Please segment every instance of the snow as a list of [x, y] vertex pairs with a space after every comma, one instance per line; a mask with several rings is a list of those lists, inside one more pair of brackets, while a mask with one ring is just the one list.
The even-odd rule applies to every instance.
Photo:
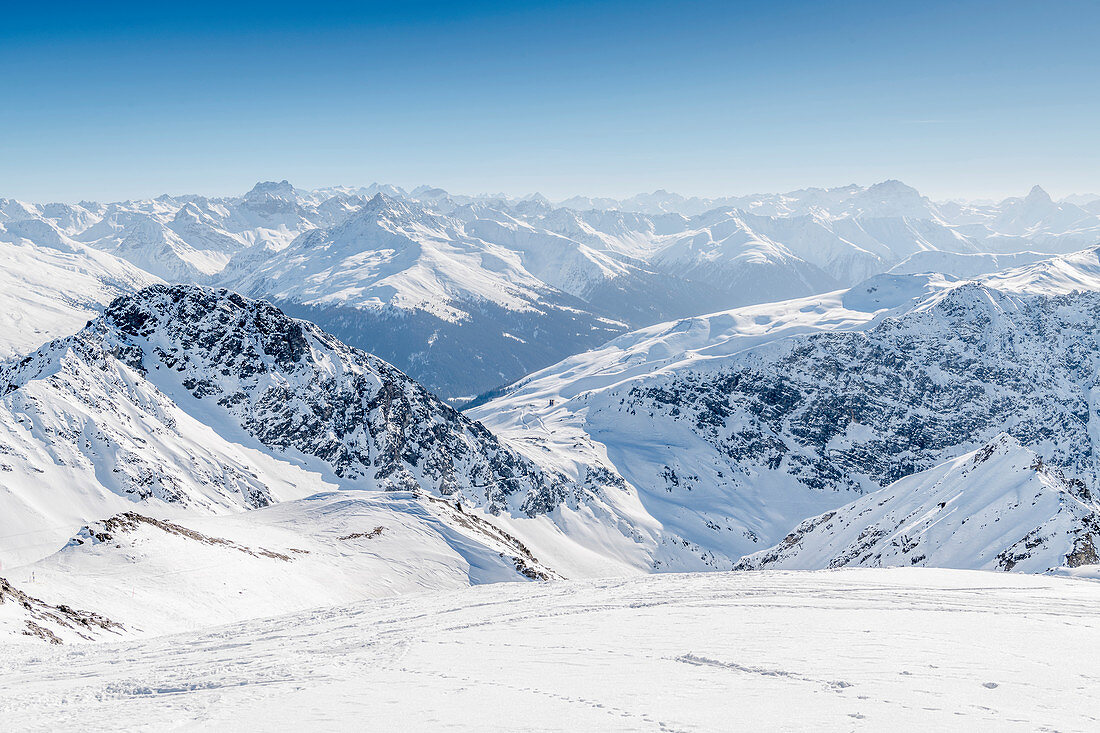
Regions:
[[347, 220], [330, 230], [313, 229], [254, 270], [246, 271], [239, 281], [228, 279], [223, 284], [242, 292], [268, 295], [309, 305], [333, 305], [377, 308], [390, 303], [405, 309], [421, 309], [448, 321], [459, 321], [470, 316], [450, 303], [460, 297], [485, 299], [513, 310], [532, 310], [544, 283], [522, 269], [517, 253], [467, 235], [460, 222], [433, 214], [416, 205], [388, 198], [380, 193]]
[[0, 560], [6, 568], [43, 557], [58, 549], [86, 520], [102, 518], [129, 508], [140, 495], [156, 507], [172, 500], [216, 513], [244, 508], [248, 492], [264, 491], [279, 499], [297, 498], [322, 489], [325, 484], [316, 474], [271, 458], [256, 441], [244, 442], [225, 437], [225, 420], [197, 419], [127, 366], [115, 362], [103, 374], [75, 348], [62, 348], [41, 379], [32, 379], [0, 400], [0, 445], [4, 446], [5, 478], [0, 490]]
[[5, 643], [0, 654], [0, 715], [10, 728], [29, 731], [75, 727], [120, 730], [161, 730], [182, 725], [210, 729], [309, 730], [357, 727], [410, 730], [661, 730], [786, 729], [1095, 730], [1100, 693], [1093, 670], [1100, 650], [1100, 584], [1080, 580], [944, 570], [900, 569], [653, 576], [626, 580], [493, 585], [362, 602], [181, 634], [54, 648], [33, 642]]
[[996, 288], [1016, 292], [1042, 294], [1065, 294], [1077, 291], [1100, 291], [1100, 248], [1091, 248], [1078, 252], [1041, 260], [1035, 263], [1001, 271], [984, 277], [983, 281]]
[[[721, 370], [783, 355], [815, 334], [893, 333], [883, 325], [903, 318], [914, 335], [950, 339], [958, 309], [998, 319], [998, 334], [1029, 308], [1031, 292], [1069, 291], [1095, 283], [1096, 251], [1088, 250], [985, 277], [1003, 291], [984, 290], [938, 275], [879, 274], [850, 289], [776, 303], [745, 307], [641, 329], [533, 375], [489, 403], [470, 411], [528, 460], [535, 476], [561, 476], [570, 489], [532, 488], [511, 504], [496, 496], [501, 526], [526, 541], [545, 564], [570, 577], [731, 567], [742, 556], [778, 542], [802, 519], [829, 511], [882, 484], [855, 466], [845, 466], [845, 483], [829, 493], [807, 487], [794, 462], [780, 467], [731, 459], [737, 437], [757, 428], [748, 412], [723, 423], [731, 442], [660, 406], [622, 407], [631, 390], [703, 388]], [[233, 319], [204, 330], [138, 340], [125, 336], [59, 343], [43, 351], [31, 379], [17, 378], [0, 411], [0, 432], [9, 447], [2, 464], [10, 475], [0, 495], [5, 508], [0, 543], [5, 566], [33, 561], [60, 547], [84, 522], [123, 511], [134, 499], [184, 504], [215, 515], [355, 484], [359, 480], [268, 435], [283, 450], [275, 454], [255, 436], [266, 433], [244, 399], [252, 378], [209, 378], [209, 354], [191, 350], [196, 335], [231, 352], [240, 347]], [[262, 382], [260, 392], [301, 388], [301, 402], [285, 413], [265, 412], [265, 419], [295, 421], [326, 393], [320, 381], [357, 379], [376, 367], [347, 366], [342, 345], [317, 334], [309, 369]], [[851, 423], [825, 451], [855, 454], [877, 436], [848, 406]], [[420, 226], [421, 213], [378, 196], [372, 211], [351, 222], [406, 221], [402, 226]], [[182, 328], [207, 305], [178, 307], [158, 294], [149, 307], [177, 313], [164, 321]], [[141, 370], [115, 355], [137, 348], [147, 356], [189, 352], [186, 369], [158, 356]], [[313, 451], [345, 457], [362, 438], [349, 432], [341, 446], [328, 446], [319, 427]], [[196, 398], [208, 390], [233, 396], [241, 414]], [[944, 461], [976, 446], [963, 442], [923, 460]], [[237, 312], [237, 303], [213, 297], [211, 317]], [[1092, 459], [1077, 444], [1039, 449]], [[1068, 334], [1088, 327], [1065, 313], [1057, 323]], [[414, 470], [393, 480], [432, 481]], [[498, 337], [519, 344], [525, 338], [503, 329]], [[945, 385], [939, 366], [929, 364], [930, 377]], [[248, 333], [244, 343], [265, 343], [266, 336]], [[266, 356], [263, 368], [279, 371]], [[238, 419], [251, 421], [251, 435]]]
[[965, 254], [946, 252], [935, 250], [922, 250], [911, 255], [888, 271], [893, 274], [939, 273], [961, 278], [975, 278], [1012, 267], [1021, 266], [1049, 258], [1049, 255], [1035, 252], [1024, 252], [1008, 254]]
[[0, 560], [6, 568], [43, 558], [62, 546], [83, 524], [140, 506], [155, 512], [186, 510], [193, 515], [232, 513], [335, 489], [419, 489], [489, 510], [525, 516], [543, 514], [584, 488], [512, 452], [481, 426], [466, 419], [385, 362], [344, 345], [311, 324], [291, 319], [269, 304], [198, 286], [160, 285], [117, 300], [77, 335], [53, 341], [25, 359], [0, 367]]
[[528, 376], [508, 391], [507, 402], [495, 401], [493, 409], [473, 408], [469, 414], [499, 426], [502, 420], [521, 420], [514, 411], [522, 405], [530, 409], [553, 398], [559, 410], [546, 412], [543, 416], [563, 411], [565, 401], [587, 392], [607, 389], [637, 377], [696, 365], [699, 361], [729, 356], [759, 345], [791, 336], [825, 330], [849, 330], [867, 327], [877, 314], [902, 306], [950, 285], [949, 281], [937, 276], [915, 275], [893, 278], [877, 278], [853, 289], [745, 307], [658, 324], [627, 333], [598, 348], [568, 358], [557, 364]]

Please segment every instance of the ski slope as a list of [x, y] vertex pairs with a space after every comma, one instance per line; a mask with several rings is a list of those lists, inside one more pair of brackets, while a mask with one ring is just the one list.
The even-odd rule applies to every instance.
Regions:
[[648, 576], [627, 580], [494, 585], [371, 601], [182, 634], [106, 644], [47, 647], [37, 642], [0, 644], [0, 720], [6, 729], [28, 731], [64, 729], [290, 731], [324, 729], [512, 731], [635, 730], [639, 731], [752, 730], [1096, 730], [1100, 723], [1100, 677], [1094, 667], [1100, 648], [1100, 583], [1065, 578], [926, 569], [813, 571]]

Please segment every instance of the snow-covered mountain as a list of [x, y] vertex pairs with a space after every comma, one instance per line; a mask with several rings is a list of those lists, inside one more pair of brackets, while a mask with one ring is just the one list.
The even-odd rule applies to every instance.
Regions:
[[[429, 186], [408, 191], [382, 186], [303, 191], [285, 181], [260, 183], [242, 197], [163, 196], [149, 201], [39, 205], [4, 201], [3, 239], [37, 259], [26, 273], [12, 268], [3, 295], [19, 305], [57, 271], [36, 263], [58, 254], [99, 267], [77, 291], [104, 285], [57, 328], [17, 321], [11, 352], [23, 352], [75, 328], [105, 300], [157, 279], [224, 284], [276, 305], [396, 364], [445, 398], [469, 397], [564, 359], [473, 411], [518, 444], [535, 466], [568, 475], [572, 486], [617, 486], [616, 492], [578, 494], [579, 519], [555, 519], [534, 534], [580, 536], [564, 527], [617, 527], [577, 550], [628, 568], [720, 566], [775, 539], [797, 521], [969, 448], [1008, 418], [1008, 431], [1057, 464], [1021, 427], [1032, 424], [992, 398], [967, 409], [993, 411], [986, 421], [953, 418], [951, 437], [920, 412], [936, 394], [896, 388], [896, 365], [880, 366], [881, 352], [912, 366], [918, 384], [964, 379], [963, 370], [942, 361], [950, 353], [969, 363], [989, 333], [998, 334], [996, 365], [1020, 369], [1009, 382], [1015, 401], [1035, 398], [1017, 385], [1039, 357], [1057, 362], [1063, 354], [1038, 334], [1080, 331], [1065, 309], [1093, 307], [1079, 291], [1100, 285], [1095, 249], [1053, 258], [1048, 255], [1093, 235], [1100, 220], [1074, 202], [1055, 202], [1041, 190], [998, 204], [936, 204], [898, 181], [706, 202], [661, 194], [633, 211], [557, 208], [543, 197], [459, 196]], [[195, 389], [225, 365], [204, 359], [186, 370], [190, 386], [156, 381], [178, 364], [133, 377], [118, 367], [108, 379], [87, 364], [108, 362], [116, 335], [89, 347], [89, 336], [119, 327], [109, 316], [75, 338], [41, 350], [37, 366], [5, 367], [12, 401], [41, 390], [30, 403], [56, 411], [44, 427], [75, 437], [95, 415], [90, 399], [122, 405], [130, 416], [104, 430], [121, 467], [103, 473], [85, 448], [51, 445], [50, 431], [32, 438], [29, 452], [55, 485], [96, 486], [83, 501], [107, 514], [122, 510], [115, 498], [138, 494], [224, 512], [326, 490], [348, 476], [264, 463], [272, 441], [330, 462], [339, 449], [288, 442], [286, 419], [261, 436], [268, 419], [233, 413], [214, 420], [187, 407]], [[646, 506], [655, 492], [674, 494], [688, 485], [714, 495], [689, 502], [674, 497]], [[46, 521], [46, 509], [22, 507], [16, 514], [71, 528], [79, 512]], [[219, 433], [221, 424], [251, 432], [248, 452]], [[877, 411], [893, 420], [915, 420], [904, 439], [900, 427], [866, 423]], [[143, 426], [160, 423], [168, 434], [187, 426], [166, 445], [150, 439]], [[185, 339], [205, 340], [204, 327], [171, 335], [175, 349]], [[109, 276], [121, 257], [141, 265], [118, 277]], [[897, 404], [873, 407], [869, 394], [890, 394]], [[906, 448], [926, 427], [934, 444]], [[1074, 302], [1061, 309], [1041, 305], [1057, 294]], [[1007, 387], [991, 376], [981, 381], [990, 395]], [[140, 397], [115, 395], [117, 384], [130, 382]], [[1072, 469], [1085, 481], [1092, 470], [1081, 457]], [[984, 287], [956, 283], [954, 275], [982, 278]], [[506, 507], [483, 496], [465, 498], [502, 511]], [[900, 328], [918, 347], [905, 346], [889, 329]], [[763, 495], [787, 508], [760, 510]], [[159, 464], [178, 467], [168, 479], [154, 469]], [[625, 329], [657, 322], [608, 342]], [[879, 368], [876, 385], [860, 382]], [[559, 504], [540, 493], [539, 506]], [[34, 475], [28, 462], [16, 474]]]
[[493, 511], [528, 516], [553, 510], [576, 488], [564, 478], [519, 456], [483, 428], [443, 404], [408, 377], [376, 357], [348, 347], [311, 324], [289, 318], [268, 303], [202, 287], [157, 285], [118, 299], [78, 334], [51, 342], [29, 356], [0, 366], [0, 549], [9, 565], [50, 554], [83, 523], [131, 509], [136, 502], [162, 509], [217, 514], [255, 508], [340, 487], [380, 490], [417, 489]]
[[193, 235], [201, 220], [187, 217], [187, 209], [180, 209], [181, 214], [168, 225], [148, 216], [139, 218], [111, 235], [95, 241], [94, 245], [128, 261], [146, 271], [172, 282], [193, 282], [205, 280], [223, 269], [229, 258], [229, 254], [218, 250], [198, 249], [187, 242], [176, 230]]
[[[0, 631], [68, 642], [187, 628], [405, 592], [501, 581], [737, 568], [915, 564], [1034, 572], [1095, 563], [1099, 531], [1096, 381], [1100, 366], [1100, 247], [1050, 255], [1091, 231], [1077, 204], [1053, 202], [1040, 191], [1002, 205], [936, 205], [900, 183], [804, 193], [753, 207], [648, 213], [554, 208], [545, 198], [456, 197], [438, 189], [302, 191], [284, 182], [261, 184], [241, 198], [168, 197], [120, 204], [0, 205], [0, 255], [11, 256], [0, 293], [11, 305], [10, 361], [0, 362], [0, 604]], [[432, 394], [467, 394], [561, 360], [477, 400], [464, 416]], [[358, 344], [367, 346], [428, 378], [428, 389]], [[171, 610], [182, 593], [193, 601], [187, 614]], [[687, 316], [624, 332], [670, 313]], [[241, 294], [193, 281], [230, 283]], [[694, 309], [741, 304], [699, 316]]]
[[1100, 291], [1100, 246], [1087, 249], [1061, 256], [1044, 258], [1033, 263], [989, 273], [981, 277], [982, 281], [995, 288], [1015, 292], [1043, 295], [1067, 295], [1080, 291]]
[[[625, 324], [589, 312], [582, 301], [530, 273], [524, 250], [479, 239], [477, 228], [427, 210], [417, 204], [396, 200], [379, 193], [341, 224], [304, 233], [284, 249], [255, 261], [249, 249], [231, 264], [221, 282], [231, 288], [250, 295], [268, 298], [296, 315], [310, 319], [347, 342], [375, 353], [409, 371], [431, 388], [444, 396], [470, 395], [507, 382], [566, 355], [598, 344], [625, 329]], [[559, 283], [580, 265], [564, 264], [559, 277], [549, 273], [554, 263], [539, 263], [545, 278]], [[529, 246], [535, 257], [554, 258], [543, 250], [559, 243], [543, 241]], [[583, 257], [579, 258], [596, 270], [614, 265]], [[512, 245], [527, 232], [512, 232]]]
[[750, 555], [739, 562], [738, 569], [811, 569], [847, 566], [882, 567], [911, 565], [1030, 572], [1100, 563], [1100, 505], [1082, 484], [1073, 485], [1012, 437], [1003, 434], [987, 445], [927, 470], [909, 476], [838, 509], [803, 521], [776, 547]]
[[[956, 281], [937, 275], [882, 275], [850, 290], [780, 303], [755, 306], [643, 329], [532, 375], [469, 413], [532, 454], [552, 456], [565, 474], [595, 463], [622, 477], [660, 538], [667, 532], [689, 543], [692, 553], [714, 567], [730, 567], [740, 556], [776, 544], [802, 519], [832, 510], [895, 481], [979, 448], [1004, 430], [1060, 472], [1085, 502], [1100, 473], [1100, 457], [1095, 448], [1093, 387], [1100, 365], [1100, 291], [1080, 291], [1097, 259], [1093, 250], [989, 276], [985, 283]], [[656, 568], [669, 559], [651, 557]]]
[[1034, 186], [1026, 197], [1008, 199], [1002, 203], [993, 224], [995, 231], [1005, 234], [1026, 234], [1038, 231], [1073, 231], [1081, 229], [1095, 230], [1095, 216], [1079, 206], [1066, 202], [1057, 203], [1039, 186]]
[[459, 320], [470, 315], [450, 305], [451, 299], [482, 299], [520, 309], [531, 305], [543, 283], [519, 267], [511, 252], [468, 236], [459, 221], [435, 214], [418, 205], [376, 195], [365, 207], [334, 228], [313, 229], [276, 254], [265, 265], [237, 274], [227, 284], [238, 285], [241, 291], [264, 291], [279, 300], [296, 300], [308, 305], [320, 305], [380, 307], [389, 304], [405, 309], [420, 308], [445, 320]]

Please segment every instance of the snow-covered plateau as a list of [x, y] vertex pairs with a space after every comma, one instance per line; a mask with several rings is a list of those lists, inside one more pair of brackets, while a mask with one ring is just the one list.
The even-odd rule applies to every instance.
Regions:
[[888, 730], [1091, 731], [1100, 726], [1100, 683], [1094, 662], [1100, 653], [1100, 583], [1057, 577], [917, 568], [913, 569], [660, 575], [634, 579], [492, 585], [361, 602], [180, 634], [78, 646], [12, 645], [0, 646], [0, 719], [8, 730], [43, 731], [73, 728], [124, 730], [432, 730], [507, 731]]

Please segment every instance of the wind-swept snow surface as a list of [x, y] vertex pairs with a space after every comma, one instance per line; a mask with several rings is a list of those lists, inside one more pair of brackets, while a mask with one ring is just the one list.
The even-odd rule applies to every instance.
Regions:
[[[14, 595], [21, 593], [34, 600], [0, 606], [0, 639], [36, 637], [60, 643], [178, 632], [330, 605], [420, 591], [453, 589], [481, 583], [528, 581], [554, 577], [521, 543], [468, 506], [461, 510], [441, 499], [410, 492], [337, 491], [230, 515], [209, 516], [177, 514], [169, 519], [163, 509], [142, 506], [84, 526], [62, 550], [36, 563], [3, 571]], [[91, 609], [76, 617], [60, 608]], [[110, 624], [94, 624], [96, 618], [109, 619]]]
[[1100, 689], [1094, 664], [1100, 653], [1100, 583], [1051, 577], [921, 569], [674, 575], [585, 583], [505, 584], [368, 602], [171, 636], [95, 645], [47, 646], [35, 641], [0, 646], [0, 719], [8, 729], [26, 731], [67, 729], [160, 730], [189, 724], [201, 729], [285, 731], [328, 729], [513, 731], [635, 730], [640, 731], [744, 730], [1096, 730], [1100, 723]]

